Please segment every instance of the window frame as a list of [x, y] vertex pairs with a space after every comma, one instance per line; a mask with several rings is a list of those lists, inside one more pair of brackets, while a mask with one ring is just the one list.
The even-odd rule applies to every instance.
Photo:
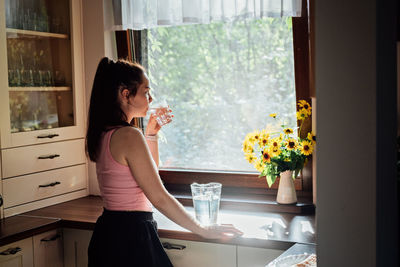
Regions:
[[[260, 179], [258, 172], [239, 172], [215, 170], [177, 169], [166, 169], [160, 168], [159, 173], [161, 178], [168, 189], [188, 192], [190, 189], [189, 185], [194, 182], [201, 183], [216, 182], [220, 182], [223, 186], [225, 192], [231, 192], [233, 195], [238, 194], [260, 194], [275, 195], [279, 184], [279, 176], [277, 182], [272, 185], [271, 190], [264, 190], [268, 187], [265, 179]], [[308, 1], [302, 1], [302, 17], [292, 17], [295, 79], [296, 101], [303, 99], [311, 103], [311, 97], [313, 93], [310, 88], [310, 34], [308, 5]], [[118, 54], [118, 58], [124, 58], [141, 63], [143, 66], [147, 67], [147, 62], [141, 57], [143, 50], [147, 50], [147, 30], [138, 31], [128, 30], [126, 31], [116, 31], [116, 38]], [[307, 199], [312, 198], [312, 162], [311, 160], [306, 164], [301, 175], [293, 181], [298, 195], [306, 197]], [[143, 120], [135, 119], [134, 124], [142, 128], [143, 126]], [[307, 131], [311, 131], [311, 119], [309, 125], [302, 128]]]

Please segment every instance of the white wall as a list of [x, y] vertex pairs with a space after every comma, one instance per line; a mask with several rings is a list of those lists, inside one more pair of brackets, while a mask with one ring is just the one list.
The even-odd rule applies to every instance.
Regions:
[[317, 171], [317, 207], [316, 211], [318, 264], [325, 267], [334, 266], [375, 266], [376, 254], [376, 194], [375, 190], [376, 176], [376, 53], [376, 33], [375, 0], [366, 0], [362, 1], [315, 1], [315, 21], [316, 33], [315, 37], [316, 59], [316, 91], [318, 116], [317, 121], [318, 144]]
[[[85, 66], [85, 71], [86, 111], [88, 110], [90, 101], [91, 90], [98, 62], [99, 62], [102, 57], [106, 56], [113, 59], [117, 59], [115, 41], [113, 32], [109, 30], [112, 18], [112, 1], [104, 0], [86, 0], [82, 2], [83, 8], [84, 44]], [[99, 195], [99, 191], [95, 167], [95, 163], [89, 162], [88, 166], [89, 186], [89, 193], [95, 195]]]

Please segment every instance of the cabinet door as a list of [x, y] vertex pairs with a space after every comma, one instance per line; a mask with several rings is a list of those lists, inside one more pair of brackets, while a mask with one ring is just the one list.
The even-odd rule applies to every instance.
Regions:
[[84, 136], [83, 118], [84, 112], [82, 71], [83, 67], [81, 37], [81, 0], [62, 0], [54, 1], [32, 0], [0, 0], [0, 58], [4, 59], [0, 64], [0, 109], [1, 147], [5, 148], [70, 139]]
[[249, 247], [238, 246], [237, 249], [237, 256], [238, 262], [237, 267], [265, 267], [268, 263], [272, 261], [284, 252], [284, 251], [280, 250], [270, 249], [259, 248]]
[[160, 239], [163, 243], [167, 242], [175, 247], [176, 245], [181, 246], [185, 246], [185, 248], [181, 250], [179, 249], [165, 249], [174, 267], [201, 266], [212, 267], [229, 267], [236, 266], [236, 246], [232, 245], [225, 245], [212, 243], [198, 242], [180, 240], [170, 239]]
[[63, 242], [62, 233], [61, 229], [58, 229], [37, 235], [33, 237], [34, 257], [34, 267], [63, 267]]
[[28, 238], [23, 240], [22, 240], [0, 247], [0, 267], [33, 267], [33, 257], [32, 238]]
[[63, 228], [64, 238], [64, 267], [88, 267], [88, 261], [87, 252], [89, 243], [93, 232], [92, 231]]

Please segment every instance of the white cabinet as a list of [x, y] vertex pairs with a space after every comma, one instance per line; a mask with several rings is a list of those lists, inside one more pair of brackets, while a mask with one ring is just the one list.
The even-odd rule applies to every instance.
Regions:
[[[265, 265], [276, 258], [285, 251], [280, 250], [249, 247], [202, 242], [181, 240], [164, 238], [160, 238], [162, 243], [168, 243], [172, 248], [168, 249], [165, 244], [165, 250], [174, 267], [202, 266], [209, 267], [265, 267]], [[64, 228], [64, 267], [87, 267], [87, 250], [93, 231], [72, 229]]]
[[0, 0], [0, 127], [1, 173], [3, 185], [2, 190], [7, 206], [2, 209], [6, 217], [34, 209], [88, 195], [86, 159], [84, 149], [85, 124], [83, 64], [82, 43], [82, 31], [81, 0], [44, 1], [40, 0]]
[[64, 231], [64, 267], [87, 267], [88, 263], [87, 251], [93, 231], [64, 228], [63, 233]]
[[50, 231], [12, 243], [0, 247], [0, 267], [63, 267], [63, 248], [62, 229]]
[[34, 267], [33, 258], [33, 249], [32, 238], [28, 238], [0, 247], [0, 267]]
[[236, 266], [236, 245], [229, 245], [210, 243], [189, 241], [172, 239], [161, 239], [162, 243], [167, 242], [171, 244], [181, 246], [185, 246], [185, 248], [181, 250], [177, 249], [165, 249], [174, 267], [201, 266], [214, 267], [229, 267]]
[[40, 234], [33, 237], [34, 257], [34, 267], [64, 267], [63, 260], [63, 237], [61, 229], [55, 230]]
[[280, 250], [249, 247], [237, 246], [237, 267], [265, 267], [267, 263], [268, 263], [276, 258], [284, 252], [284, 251]]

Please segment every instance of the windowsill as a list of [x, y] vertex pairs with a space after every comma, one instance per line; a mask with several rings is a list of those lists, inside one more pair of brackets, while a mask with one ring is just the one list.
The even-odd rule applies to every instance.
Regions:
[[[260, 212], [272, 212], [300, 214], [305, 214], [309, 215], [315, 213], [315, 207], [310, 197], [306, 196], [298, 196], [298, 203], [289, 205], [281, 204], [276, 203], [276, 195], [270, 194], [259, 194], [245, 193], [237, 194], [226, 192], [221, 193], [220, 208], [231, 210], [249, 211]], [[175, 189], [169, 188], [167, 184], [166, 187], [171, 194], [180, 202], [185, 206], [193, 206], [192, 196], [190, 192], [179, 189]]]

